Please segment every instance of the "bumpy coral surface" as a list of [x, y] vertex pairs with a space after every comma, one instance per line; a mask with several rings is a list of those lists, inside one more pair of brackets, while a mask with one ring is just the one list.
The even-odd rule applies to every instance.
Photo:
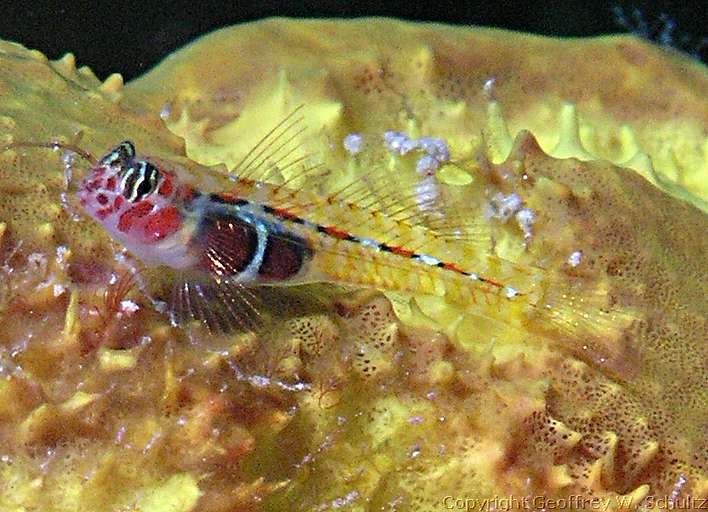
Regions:
[[[269, 20], [215, 32], [173, 55], [147, 75], [123, 88], [118, 74], [101, 83], [69, 55], [56, 63], [12, 43], [0, 44], [0, 142], [66, 140], [98, 154], [123, 139], [133, 139], [141, 151], [183, 164], [183, 176], [209, 188], [227, 189], [223, 164], [231, 170], [266, 131], [301, 103], [308, 128], [302, 150], [315, 154], [329, 178], [317, 184], [325, 189], [376, 173], [398, 184], [400, 197], [411, 197], [422, 153], [394, 154], [382, 139], [386, 130], [445, 139], [451, 156], [428, 178], [451, 187], [481, 231], [470, 242], [478, 253], [493, 253], [541, 271], [533, 309], [487, 300], [461, 308], [437, 299], [315, 286], [270, 291], [265, 329], [216, 337], [171, 327], [134, 285], [122, 249], [72, 205], [67, 173], [80, 177], [86, 164], [45, 149], [17, 148], [0, 153], [0, 510], [427, 510], [499, 508], [587, 508], [591, 502], [615, 509], [646, 506], [699, 508], [708, 494], [708, 332], [706, 208], [708, 78], [704, 67], [629, 37], [563, 41], [492, 30], [411, 24], [387, 20], [307, 21]], [[462, 251], [460, 265], [474, 268], [475, 258]]]

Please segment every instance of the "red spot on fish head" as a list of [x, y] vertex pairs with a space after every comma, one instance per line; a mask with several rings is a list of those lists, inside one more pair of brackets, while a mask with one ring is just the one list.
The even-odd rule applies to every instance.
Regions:
[[156, 212], [147, 216], [143, 225], [144, 235], [146, 239], [155, 242], [159, 241], [175, 233], [182, 226], [182, 217], [175, 207], [169, 206], [160, 209]]
[[116, 228], [123, 233], [128, 234], [131, 229], [136, 222], [147, 215], [152, 211], [154, 206], [152, 202], [148, 201], [141, 201], [121, 214]]
[[158, 190], [159, 195], [166, 197], [170, 196], [174, 192], [173, 180], [173, 176], [169, 173], [165, 173], [163, 176], [163, 181]]
[[96, 211], [95, 213], [95, 217], [100, 220], [104, 220], [107, 216], [113, 213], [114, 211], [113, 207], [108, 207], [106, 208], [102, 208]]
[[177, 232], [182, 225], [182, 217], [177, 208], [170, 206], [156, 207], [151, 201], [144, 200], [129, 208], [121, 214], [117, 225], [117, 229], [139, 243], [152, 243], [157, 242]]

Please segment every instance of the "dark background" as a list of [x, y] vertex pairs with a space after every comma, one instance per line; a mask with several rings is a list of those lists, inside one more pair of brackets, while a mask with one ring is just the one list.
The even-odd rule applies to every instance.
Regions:
[[413, 20], [437, 21], [461, 25], [482, 25], [556, 36], [589, 36], [633, 30], [655, 41], [671, 44], [706, 61], [707, 0], [597, 2], [590, 0], [532, 0], [521, 2], [498, 0], [396, 0], [390, 1], [292, 0], [288, 2], [272, 0], [223, 1], [199, 0], [150, 3], [146, 0], [118, 2], [61, 2], [0, 0], [0, 37], [40, 50], [54, 60], [69, 51], [75, 53], [78, 65], [89, 65], [101, 80], [113, 72], [121, 72], [126, 80], [141, 74], [171, 52], [200, 35], [220, 27], [270, 16], [321, 17], [346, 17], [381, 15]]

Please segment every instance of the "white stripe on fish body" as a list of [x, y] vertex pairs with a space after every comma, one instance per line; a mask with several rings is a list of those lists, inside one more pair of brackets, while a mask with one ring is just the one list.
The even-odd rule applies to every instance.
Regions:
[[263, 260], [266, 248], [269, 231], [265, 225], [256, 218], [249, 215], [240, 215], [239, 219], [251, 225], [256, 229], [257, 237], [257, 246], [255, 254], [248, 265], [243, 271], [236, 275], [231, 277], [234, 282], [245, 283], [258, 281], [258, 272]]
[[441, 263], [440, 260], [437, 259], [431, 256], [424, 254], [420, 254], [418, 257], [419, 260], [424, 263], [431, 266], [436, 266]]
[[363, 245], [363, 246], [376, 250], [380, 250], [380, 243], [372, 239], [368, 238], [361, 238], [357, 237], [357, 241]]

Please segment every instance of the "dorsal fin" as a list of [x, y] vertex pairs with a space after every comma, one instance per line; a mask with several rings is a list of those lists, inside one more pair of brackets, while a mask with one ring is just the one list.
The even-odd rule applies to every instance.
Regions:
[[[271, 183], [281, 189], [282, 206], [303, 214], [327, 203], [350, 204], [360, 209], [379, 213], [400, 221], [428, 227], [438, 238], [471, 242], [479, 241], [486, 230], [483, 219], [468, 218], [458, 211], [461, 204], [455, 197], [455, 187], [440, 182], [433, 173], [415, 174], [404, 179], [402, 174], [378, 167], [363, 176], [357, 176], [329, 193], [325, 192], [318, 200], [301, 203], [292, 192], [298, 192], [295, 182], [306, 182], [309, 190], [317, 184], [323, 164], [317, 161], [314, 154], [303, 152], [303, 138], [306, 134], [307, 128], [302, 110], [305, 105], [299, 105], [272, 128], [242, 157], [229, 173], [233, 180], [249, 183], [254, 181]], [[406, 242], [388, 233], [389, 237], [381, 241], [402, 244]]]
[[304, 152], [302, 136], [307, 129], [301, 110], [305, 107], [302, 103], [289, 113], [262, 137], [239, 161], [229, 173], [233, 180], [244, 180], [268, 182], [278, 178], [284, 178], [286, 172], [291, 175], [293, 168], [300, 167], [296, 174], [300, 176], [311, 173], [320, 166], [312, 163], [313, 155]]
[[[440, 182], [434, 176], [414, 177], [406, 184], [399, 175], [394, 179], [382, 172], [377, 174], [371, 174], [355, 180], [338, 189], [325, 198], [329, 204], [344, 203], [367, 211], [380, 213], [391, 219], [413, 226], [426, 227], [435, 238], [449, 241], [474, 242], [483, 241], [488, 230], [487, 221], [481, 215], [476, 218], [462, 213], [469, 210], [469, 205], [464, 205], [455, 198], [455, 187]], [[405, 240], [398, 239], [394, 233], [385, 233], [381, 242], [392, 243], [405, 243]]]

